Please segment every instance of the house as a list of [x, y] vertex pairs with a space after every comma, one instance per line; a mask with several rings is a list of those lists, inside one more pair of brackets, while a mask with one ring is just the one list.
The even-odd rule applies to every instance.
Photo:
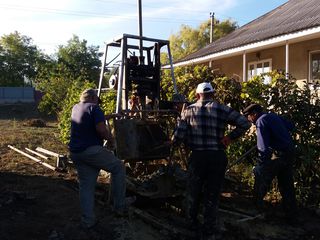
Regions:
[[213, 71], [219, 73], [223, 73], [230, 77], [235, 77], [242, 81], [246, 81], [256, 75], [274, 70], [283, 70], [291, 75], [298, 80], [310, 83], [320, 83], [320, 0], [289, 0], [288, 2], [265, 14], [201, 49], [174, 63], [174, 67], [201, 64], [206, 64], [210, 65]]

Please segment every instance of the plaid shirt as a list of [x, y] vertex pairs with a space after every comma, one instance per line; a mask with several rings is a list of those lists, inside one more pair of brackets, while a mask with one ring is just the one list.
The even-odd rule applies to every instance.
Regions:
[[213, 101], [202, 101], [198, 100], [197, 102], [187, 107], [183, 113], [178, 123], [177, 128], [174, 134], [174, 141], [183, 141], [193, 150], [221, 150], [226, 148], [221, 142], [221, 141], [224, 136], [227, 124], [237, 126], [228, 135], [232, 140], [237, 138], [244, 134], [249, 129], [251, 125], [245, 117], [238, 112], [226, 106]]

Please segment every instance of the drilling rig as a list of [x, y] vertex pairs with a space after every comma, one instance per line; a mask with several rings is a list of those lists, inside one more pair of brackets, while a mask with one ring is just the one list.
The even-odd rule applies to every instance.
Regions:
[[[168, 165], [171, 160], [171, 147], [168, 143], [172, 134], [172, 126], [175, 122], [179, 114], [175, 107], [176, 102], [183, 101], [183, 97], [178, 93], [173, 71], [172, 59], [168, 40], [155, 39], [143, 36], [142, 31], [142, 13], [141, 0], [138, 0], [139, 35], [124, 34], [110, 42], [106, 43], [104, 53], [98, 89], [98, 97], [105, 88], [102, 87], [106, 70], [112, 65], [112, 74], [108, 82], [108, 86], [107, 90], [112, 90], [116, 91], [116, 116], [113, 120], [113, 127], [116, 144], [116, 154], [118, 158], [123, 160], [130, 165], [133, 172], [138, 172], [138, 166], [143, 166], [144, 174], [148, 174], [153, 173], [148, 170], [148, 166], [152, 165], [152, 170], [157, 170], [154, 164], [149, 164], [156, 160], [161, 161], [164, 165]], [[162, 49], [166, 49], [169, 60], [174, 96], [179, 101], [173, 102], [163, 101], [160, 97], [161, 68], [160, 57]], [[119, 52], [117, 56], [120, 57], [120, 61], [112, 60], [108, 63], [108, 52], [111, 48], [115, 49]], [[162, 184], [168, 182], [168, 177], [162, 177], [163, 181], [159, 181], [158, 189], [168, 189]], [[132, 108], [132, 95], [136, 99], [138, 99], [136, 108]]]

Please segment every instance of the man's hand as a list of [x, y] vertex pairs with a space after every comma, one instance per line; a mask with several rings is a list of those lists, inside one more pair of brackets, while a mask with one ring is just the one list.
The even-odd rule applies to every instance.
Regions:
[[228, 147], [231, 143], [232, 141], [229, 136], [224, 136], [222, 140], [221, 141], [222, 144], [226, 147]]
[[121, 118], [123, 115], [119, 113], [113, 113], [105, 115], [105, 119], [108, 120], [114, 118]]
[[114, 140], [115, 139], [111, 138], [107, 140], [106, 145], [107, 149], [113, 151], [116, 149], [116, 145]]

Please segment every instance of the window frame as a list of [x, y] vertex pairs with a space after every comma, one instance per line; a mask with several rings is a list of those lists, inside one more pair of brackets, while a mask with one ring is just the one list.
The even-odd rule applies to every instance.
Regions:
[[319, 53], [320, 53], [320, 50], [312, 50], [314, 51], [310, 51], [309, 54], [308, 69], [308, 83], [311, 83], [312, 84], [316, 82], [312, 79], [312, 54]]
[[[257, 61], [248, 62], [247, 69], [247, 81], [253, 77], [253, 76], [257, 76], [257, 66], [258, 64], [262, 64], [262, 67], [266, 61], [267, 63], [268, 61], [270, 70], [269, 72], [273, 71], [272, 70], [272, 58], [267, 58], [269, 59], [265, 59]], [[249, 78], [250, 65], [254, 65], [254, 75], [251, 76], [251, 78]], [[261, 74], [260, 72], [259, 76]], [[264, 73], [263, 71], [262, 73]]]

